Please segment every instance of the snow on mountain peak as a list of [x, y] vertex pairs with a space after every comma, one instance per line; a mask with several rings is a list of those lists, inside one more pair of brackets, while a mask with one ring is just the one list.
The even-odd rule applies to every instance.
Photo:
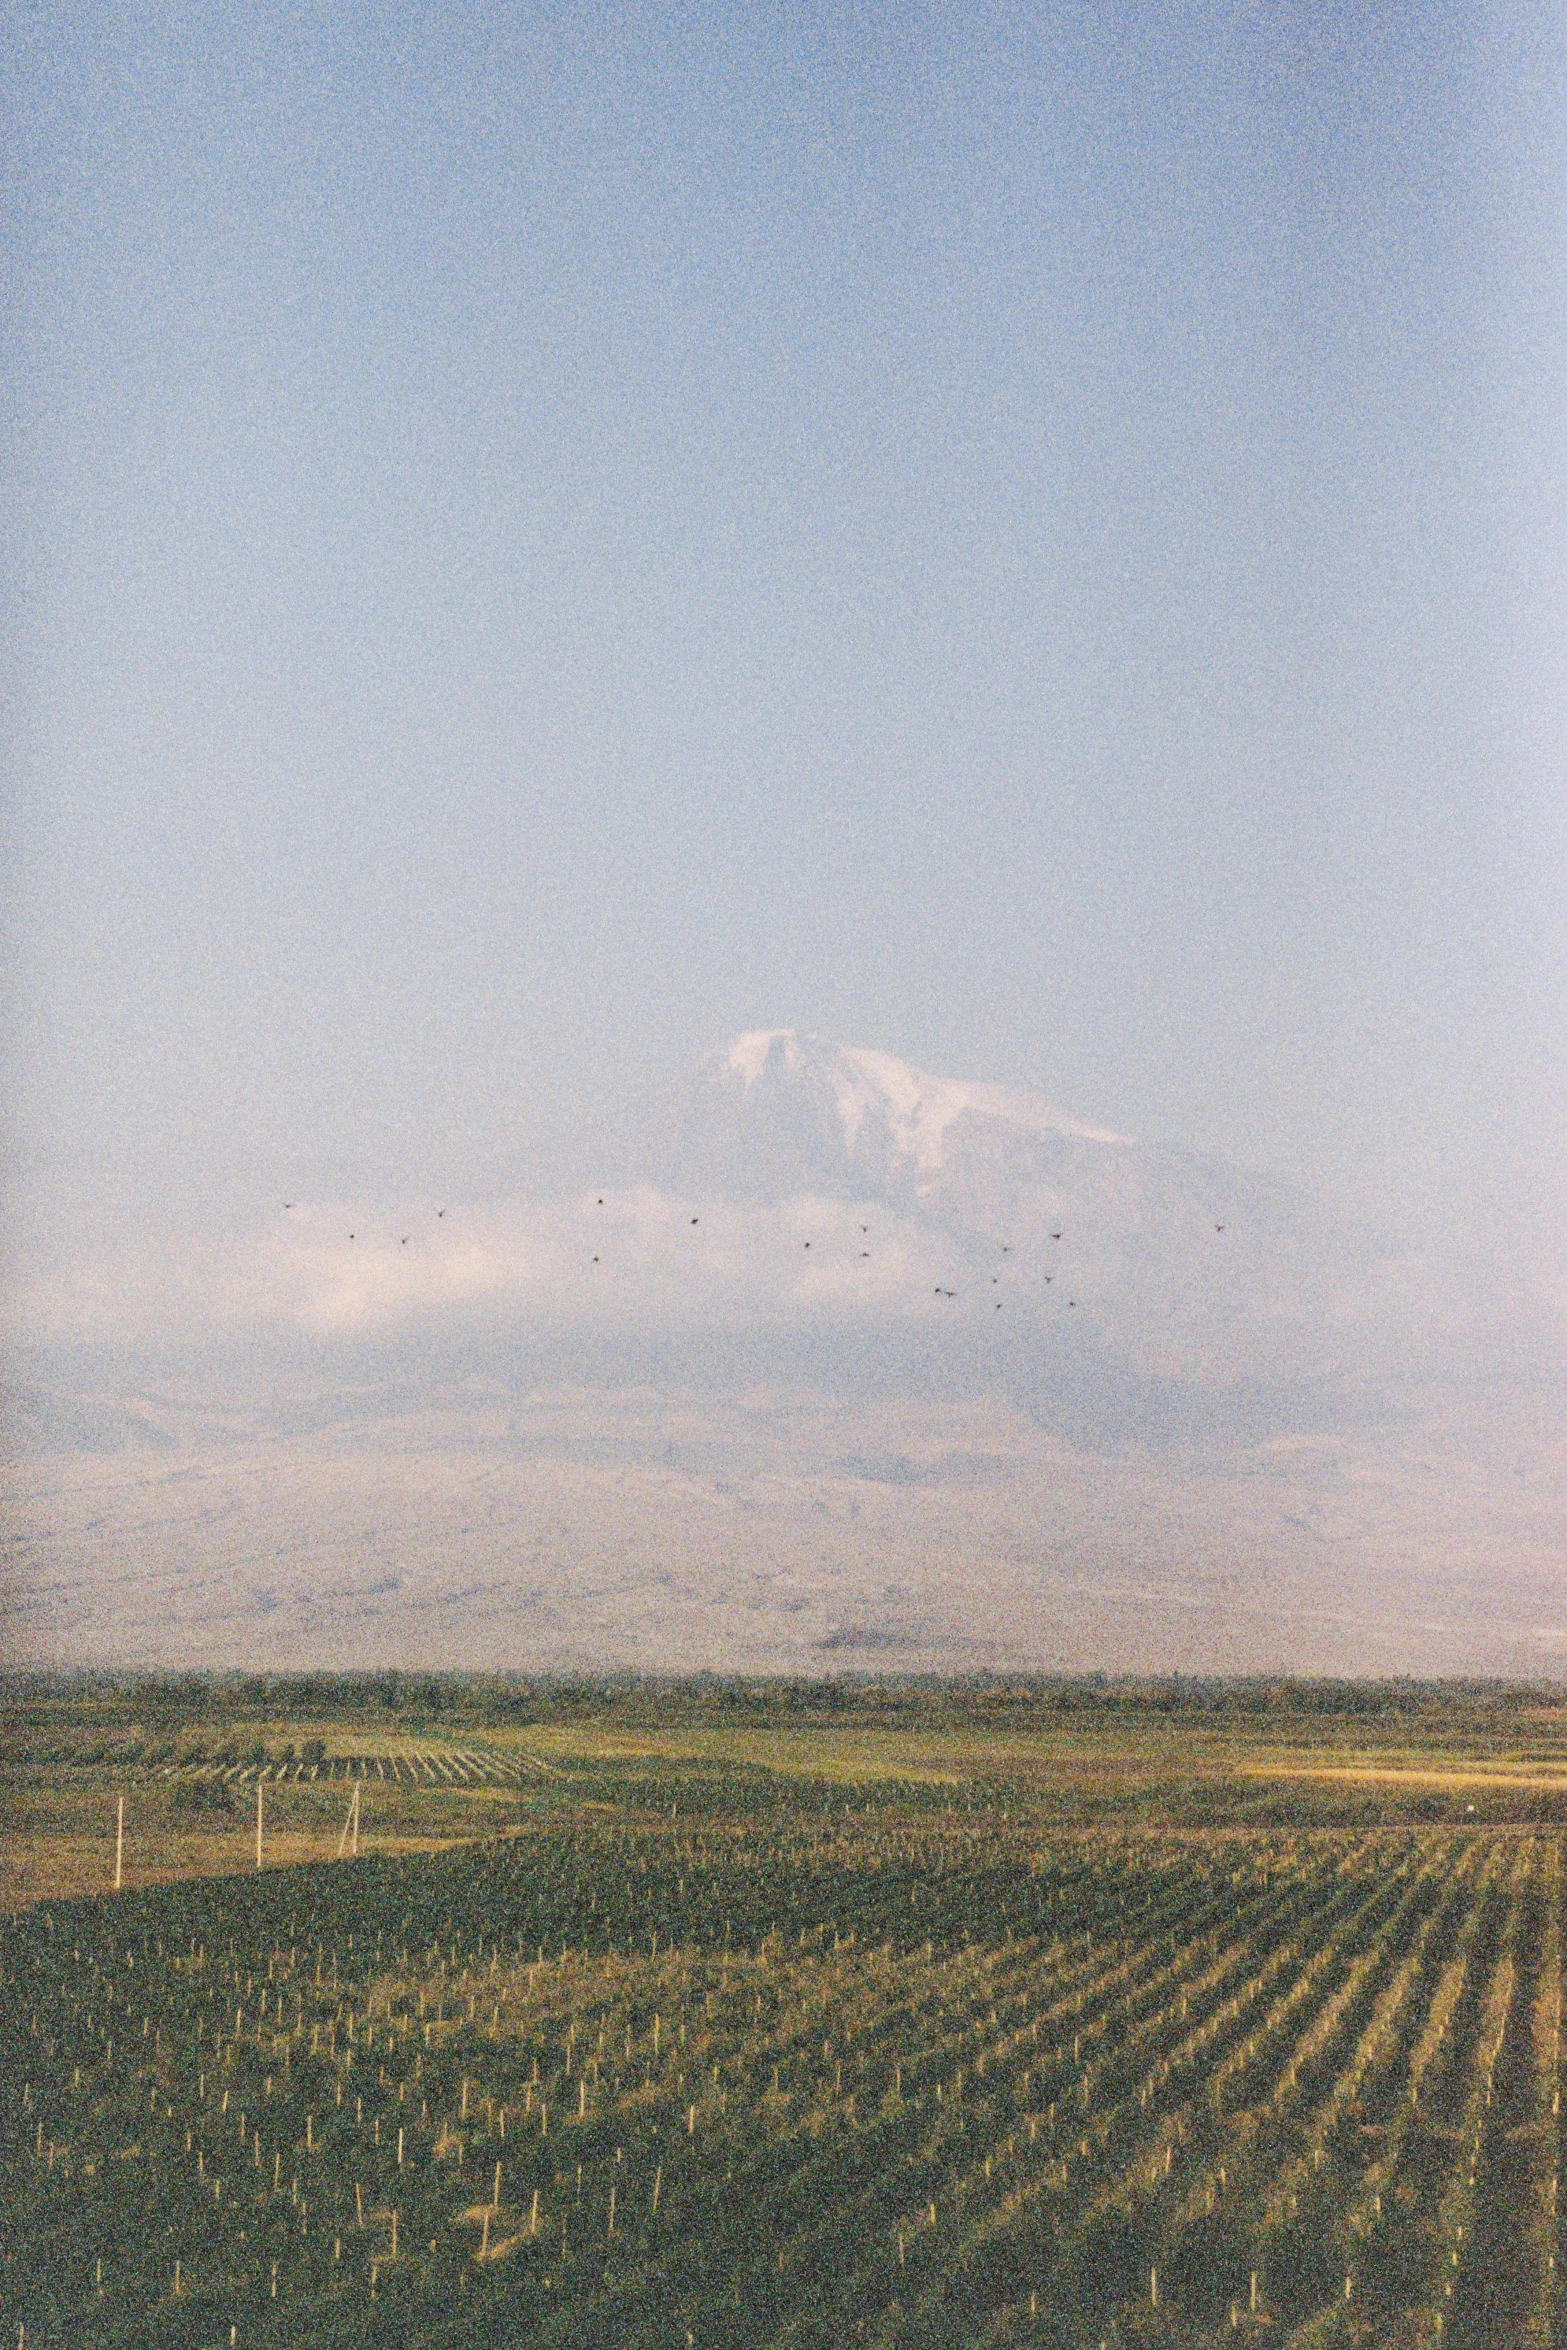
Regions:
[[741, 1078], [746, 1095], [762, 1082], [814, 1080], [831, 1093], [846, 1150], [852, 1155], [866, 1126], [881, 1130], [894, 1154], [924, 1176], [942, 1166], [949, 1129], [967, 1111], [1030, 1131], [1105, 1144], [1124, 1144], [1129, 1138], [1066, 1116], [1037, 1094], [983, 1082], [936, 1077], [876, 1049], [835, 1045], [786, 1029], [746, 1031], [734, 1037], [719, 1057], [724, 1068]]

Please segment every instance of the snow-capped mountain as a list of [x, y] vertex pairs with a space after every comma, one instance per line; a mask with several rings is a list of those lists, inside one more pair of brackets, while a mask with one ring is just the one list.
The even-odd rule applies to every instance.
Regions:
[[703, 1060], [679, 1114], [667, 1177], [681, 1187], [745, 1198], [777, 1198], [807, 1193], [865, 1199], [941, 1213], [942, 1192], [963, 1169], [1000, 1159], [1023, 1177], [1033, 1168], [1046, 1180], [1076, 1147], [1127, 1150], [1127, 1139], [1064, 1115], [1036, 1095], [991, 1084], [934, 1077], [880, 1051], [830, 1043], [786, 1029], [745, 1032]]
[[1420, 1268], [1398, 1259], [1378, 1234], [1337, 1218], [1293, 1186], [1195, 1153], [1156, 1149], [1065, 1111], [1032, 1091], [928, 1074], [888, 1054], [781, 1029], [744, 1032], [704, 1058], [663, 1122], [661, 1143], [643, 1169], [660, 1188], [683, 1196], [770, 1205], [807, 1198], [863, 1204], [944, 1242], [967, 1295], [1060, 1333], [1078, 1329], [1146, 1373], [1191, 1378], [1296, 1377], [1369, 1368], [1369, 1350], [1403, 1347], [1423, 1315]]

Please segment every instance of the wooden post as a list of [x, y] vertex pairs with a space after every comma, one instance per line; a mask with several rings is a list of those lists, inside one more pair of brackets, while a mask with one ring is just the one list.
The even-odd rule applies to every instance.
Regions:
[[259, 1873], [263, 1866], [263, 1783], [258, 1775], [257, 1786], [256, 1832], [256, 1868]]
[[122, 1794], [117, 1800], [116, 1850], [114, 1888], [117, 1892], [123, 1888], [124, 1799]]

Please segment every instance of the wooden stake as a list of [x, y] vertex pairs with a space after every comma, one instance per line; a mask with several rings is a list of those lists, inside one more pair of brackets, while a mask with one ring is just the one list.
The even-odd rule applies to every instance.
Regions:
[[125, 1807], [123, 1794], [117, 1800], [117, 1821], [114, 1889], [118, 1892], [122, 1888], [123, 1876], [124, 1813]]
[[256, 1868], [259, 1873], [263, 1866], [263, 1783], [258, 1776], [257, 1785], [256, 1835]]

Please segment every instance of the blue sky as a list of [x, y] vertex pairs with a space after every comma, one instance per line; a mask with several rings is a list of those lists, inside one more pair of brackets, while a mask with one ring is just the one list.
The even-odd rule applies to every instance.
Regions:
[[1551, 17], [1529, 7], [419, 8], [126, 7], [13, 15], [7, 429], [12, 477], [9, 886], [13, 1245], [24, 1255], [304, 1192], [508, 1187], [570, 1133], [739, 1027], [790, 1023], [948, 1071], [1036, 1086], [1090, 1119], [1283, 1171], [1376, 1216], [1479, 1235], [1560, 1272], [1567, 996], [1562, 967], [1563, 69]]

